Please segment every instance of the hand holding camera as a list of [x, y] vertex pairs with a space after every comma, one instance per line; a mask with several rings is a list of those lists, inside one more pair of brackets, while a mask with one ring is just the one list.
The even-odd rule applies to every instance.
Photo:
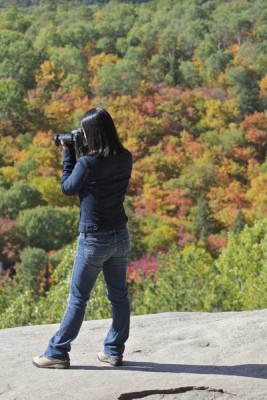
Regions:
[[69, 133], [65, 133], [57, 134], [54, 137], [54, 141], [56, 146], [60, 146], [61, 145], [66, 148], [73, 148], [84, 155], [85, 155], [88, 148], [86, 142], [85, 136], [83, 131], [81, 127], [77, 129], [73, 130]]

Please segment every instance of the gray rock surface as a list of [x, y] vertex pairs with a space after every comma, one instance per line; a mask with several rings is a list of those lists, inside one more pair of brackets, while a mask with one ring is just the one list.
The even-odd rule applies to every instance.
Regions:
[[267, 310], [259, 311], [219, 313], [169, 313], [132, 317], [130, 338], [127, 343], [125, 354], [125, 363], [123, 367], [115, 368], [99, 362], [96, 357], [96, 352], [102, 348], [102, 341], [110, 324], [110, 320], [89, 321], [84, 323], [77, 339], [73, 342], [71, 354], [71, 368], [67, 370], [53, 370], [36, 368], [31, 364], [33, 356], [42, 354], [50, 337], [59, 325], [43, 325], [0, 330], [0, 400], [56, 400], [60, 399], [85, 400], [131, 400], [135, 399], [158, 400], [267, 400]]

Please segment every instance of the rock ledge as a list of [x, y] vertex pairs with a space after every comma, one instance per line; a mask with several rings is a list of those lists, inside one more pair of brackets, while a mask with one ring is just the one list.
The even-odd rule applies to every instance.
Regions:
[[124, 367], [116, 368], [99, 363], [96, 357], [97, 350], [101, 349], [102, 342], [111, 320], [85, 321], [78, 337], [72, 345], [71, 358], [71, 368], [67, 370], [36, 369], [31, 363], [33, 356], [41, 354], [45, 347], [49, 338], [59, 325], [43, 325], [0, 330], [0, 397], [4, 400], [56, 400], [61, 399], [70, 400], [132, 400], [136, 399], [157, 400], [267, 400], [267, 309], [258, 311], [219, 313], [169, 313], [132, 317], [130, 338], [126, 347]]

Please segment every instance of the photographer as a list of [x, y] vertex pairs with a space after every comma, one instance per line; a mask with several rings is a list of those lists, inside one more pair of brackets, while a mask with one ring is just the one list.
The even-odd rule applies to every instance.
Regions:
[[[127, 219], [123, 204], [131, 173], [132, 165], [132, 157], [130, 152], [124, 148], [120, 141], [113, 121], [109, 113], [102, 108], [98, 107], [88, 111], [84, 116], [81, 122], [82, 129], [71, 136], [71, 140], [64, 140], [64, 135], [61, 135], [61, 143], [64, 147], [63, 154], [62, 192], [68, 196], [79, 195], [81, 209], [79, 227], [79, 239], [72, 274], [68, 303], [58, 331], [50, 340], [44, 354], [33, 359], [33, 364], [38, 367], [45, 368], [69, 368], [70, 364], [69, 353], [71, 349], [71, 343], [77, 336], [84, 318], [86, 304], [90, 296], [90, 293], [101, 270], [103, 271], [108, 295], [112, 308], [112, 323], [109, 331], [104, 341], [103, 350], [98, 353], [98, 360], [116, 366], [122, 365], [123, 354], [126, 341], [129, 335], [130, 310], [126, 280], [127, 261], [130, 251], [130, 240], [126, 225]], [[84, 155], [76, 160], [75, 142], [81, 146]]]

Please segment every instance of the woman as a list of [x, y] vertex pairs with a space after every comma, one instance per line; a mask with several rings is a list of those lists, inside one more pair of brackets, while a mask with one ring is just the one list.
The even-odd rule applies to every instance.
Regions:
[[68, 196], [79, 195], [81, 211], [79, 226], [79, 240], [72, 273], [68, 303], [59, 330], [50, 340], [47, 348], [43, 355], [33, 359], [33, 364], [38, 367], [45, 368], [70, 368], [69, 353], [71, 349], [71, 343], [78, 334], [84, 317], [86, 304], [99, 273], [103, 271], [108, 295], [112, 308], [112, 324], [104, 342], [103, 351], [98, 352], [98, 359], [114, 366], [121, 366], [126, 341], [129, 335], [130, 311], [126, 281], [126, 273], [127, 261], [130, 251], [130, 240], [126, 225], [127, 219], [123, 204], [131, 173], [132, 165], [132, 157], [130, 152], [124, 148], [119, 139], [113, 120], [107, 111], [100, 107], [96, 107], [85, 114], [81, 122], [82, 131], [88, 146], [87, 154], [76, 161], [75, 148], [64, 146], [63, 155], [63, 161], [64, 165], [61, 184], [63, 193]]

